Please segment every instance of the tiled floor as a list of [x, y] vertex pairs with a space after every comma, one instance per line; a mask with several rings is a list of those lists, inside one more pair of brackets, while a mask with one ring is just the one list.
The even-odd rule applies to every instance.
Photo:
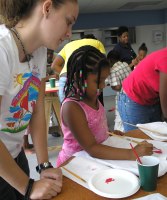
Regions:
[[[114, 124], [114, 110], [113, 112], [109, 112], [107, 111], [114, 107], [115, 107], [115, 96], [114, 95], [110, 96], [104, 97], [104, 106], [106, 110], [107, 117], [108, 123], [108, 127], [109, 125], [110, 130], [113, 130]], [[36, 158], [35, 154], [26, 154], [29, 161], [30, 171], [31, 174], [30, 174], [32, 178], [37, 179], [39, 178], [39, 176], [36, 171], [35, 168], [37, 164]], [[52, 135], [48, 134], [48, 145], [49, 147], [54, 146], [58, 146], [62, 144], [63, 142], [63, 138], [61, 137], [53, 137]], [[51, 150], [53, 151], [49, 151], [49, 159], [51, 163], [52, 163], [54, 167], [56, 162], [56, 158], [57, 156], [59, 151], [57, 150]]]

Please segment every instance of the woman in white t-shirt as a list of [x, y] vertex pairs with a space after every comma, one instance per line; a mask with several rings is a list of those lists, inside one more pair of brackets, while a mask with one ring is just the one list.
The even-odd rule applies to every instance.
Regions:
[[[33, 199], [49, 199], [55, 196], [61, 191], [62, 181], [61, 171], [58, 169], [54, 169], [48, 159], [44, 105], [43, 101], [45, 89], [46, 63], [47, 59], [46, 48], [55, 50], [61, 42], [71, 35], [71, 29], [78, 15], [78, 7], [77, 0], [18, 0], [0, 0], [0, 29], [0, 89], [0, 155], [0, 199], [10, 200]], [[35, 181], [29, 178], [29, 171], [27, 159], [22, 148], [23, 136], [28, 125], [29, 126], [38, 161], [37, 170], [40, 174], [40, 181]]]

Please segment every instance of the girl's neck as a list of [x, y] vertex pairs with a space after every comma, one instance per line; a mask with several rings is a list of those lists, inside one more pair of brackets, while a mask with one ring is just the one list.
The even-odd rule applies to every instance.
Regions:
[[97, 96], [93, 98], [90, 98], [86, 96], [81, 100], [79, 96], [80, 95], [76, 95], [70, 98], [78, 99], [76, 100], [81, 101], [82, 101], [89, 106], [94, 109], [97, 110], [99, 109], [98, 99]]
[[83, 100], [84, 104], [85, 103], [92, 108], [96, 110], [100, 109], [99, 108], [98, 100], [96, 96], [96, 98], [91, 98], [91, 99], [87, 97], [86, 96]]

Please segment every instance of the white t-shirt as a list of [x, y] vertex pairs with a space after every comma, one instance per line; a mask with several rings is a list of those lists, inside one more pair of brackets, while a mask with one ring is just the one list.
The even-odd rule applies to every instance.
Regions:
[[34, 106], [38, 97], [39, 89], [41, 81], [46, 75], [47, 52], [46, 48], [42, 47], [37, 50], [33, 53], [33, 57], [30, 61], [30, 68], [29, 70], [28, 62], [20, 63], [18, 53], [18, 49], [11, 33], [4, 25], [0, 25], [0, 94], [2, 98], [0, 109], [0, 138], [14, 158], [20, 153], [23, 142], [23, 136], [31, 118]]

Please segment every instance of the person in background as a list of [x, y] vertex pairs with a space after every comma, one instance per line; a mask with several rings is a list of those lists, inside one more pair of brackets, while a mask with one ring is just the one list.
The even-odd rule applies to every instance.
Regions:
[[167, 47], [162, 49], [154, 52], [146, 56], [143, 60], [139, 62], [134, 71], [123, 81], [122, 85], [123, 91], [119, 94], [118, 107], [121, 118], [124, 124], [125, 131], [136, 129], [133, 125], [145, 123], [149, 123], [158, 121], [162, 121], [162, 114], [163, 116], [163, 120], [167, 122], [167, 92], [166, 88], [167, 84]]
[[[62, 129], [64, 136], [64, 140], [63, 144], [62, 149], [59, 154], [57, 160], [57, 166], [59, 166], [68, 159], [75, 153], [80, 151], [84, 149], [87, 152], [93, 157], [104, 159], [129, 160], [135, 160], [134, 154], [131, 149], [127, 149], [115, 148], [111, 147], [101, 144], [103, 142], [109, 137], [108, 132], [107, 134], [108, 129], [106, 116], [104, 108], [98, 99], [99, 92], [105, 87], [105, 79], [109, 76], [110, 72], [110, 66], [108, 61], [105, 55], [101, 53], [98, 49], [92, 46], [82, 46], [73, 52], [70, 57], [67, 64], [67, 81], [65, 87], [65, 99], [62, 104], [61, 111], [61, 115]], [[146, 142], [136, 145], [135, 149], [140, 156], [145, 155], [151, 155], [153, 146]]]
[[138, 50], [138, 54], [137, 57], [139, 61], [139, 62], [145, 58], [147, 54], [148, 50], [146, 44], [144, 43], [142, 43]]
[[137, 58], [136, 60], [137, 55], [136, 54], [132, 48], [130, 43], [129, 42], [129, 35], [128, 28], [125, 26], [120, 26], [118, 29], [118, 34], [117, 32], [119, 40], [118, 44], [116, 44], [113, 50], [117, 51], [119, 54], [121, 63], [122, 62], [125, 62], [131, 67], [132, 71], [134, 67], [138, 62]]
[[[71, 36], [71, 30], [72, 26], [75, 22], [78, 15], [78, 5], [77, 0], [19, 0], [0, 0], [0, 28], [0, 53], [1, 57], [0, 62], [0, 155], [0, 198], [5, 200], [42, 199], [50, 199], [56, 196], [61, 191], [62, 183], [62, 177], [61, 170], [54, 168], [49, 161], [47, 148], [46, 131], [46, 124], [44, 106], [45, 80], [46, 74], [47, 48], [55, 50], [61, 42]], [[27, 127], [29, 127], [37, 158], [38, 164], [36, 168], [40, 175], [40, 180], [35, 181], [29, 177], [29, 168], [27, 159], [22, 148], [23, 142], [23, 136]]]
[[108, 53], [107, 58], [109, 61], [111, 69], [110, 70], [110, 74], [106, 80], [105, 83], [106, 81], [107, 86], [111, 86], [111, 88], [117, 92], [115, 99], [115, 121], [114, 130], [119, 130], [123, 132], [124, 132], [123, 124], [120, 116], [118, 110], [118, 103], [117, 103], [122, 86], [122, 81], [131, 73], [131, 69], [127, 63], [126, 62], [122, 62], [120, 61], [120, 57], [118, 52], [114, 50], [112, 50]]
[[[89, 35], [84, 35], [82, 39], [77, 40], [70, 42], [64, 46], [64, 47], [58, 54], [55, 58], [52, 64], [51, 68], [54, 70], [56, 74], [59, 74], [59, 98], [61, 103], [62, 103], [65, 97], [64, 91], [64, 87], [67, 79], [67, 63], [69, 58], [73, 52], [74, 51], [78, 48], [85, 45], [90, 45], [98, 49], [104, 54], [106, 53], [103, 44], [98, 40], [97, 40], [93, 34], [87, 34]], [[101, 95], [101, 100], [103, 103], [102, 93]]]
[[[136, 58], [138, 62], [137, 64], [146, 57], [148, 50], [145, 43], [142, 43], [138, 50], [138, 54]], [[133, 67], [135, 68], [133, 69], [135, 69], [137, 65]]]

